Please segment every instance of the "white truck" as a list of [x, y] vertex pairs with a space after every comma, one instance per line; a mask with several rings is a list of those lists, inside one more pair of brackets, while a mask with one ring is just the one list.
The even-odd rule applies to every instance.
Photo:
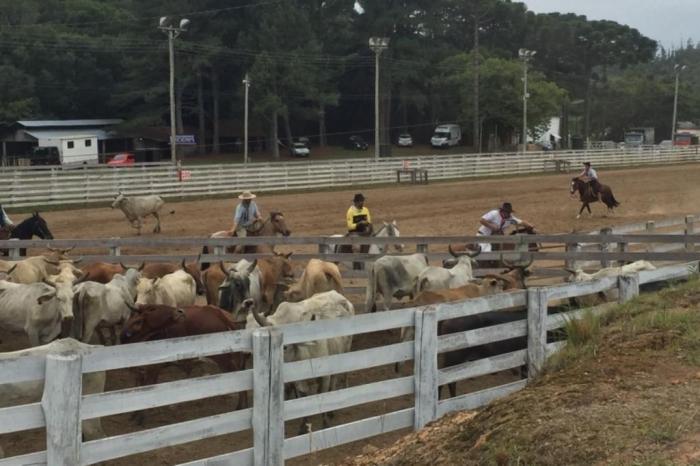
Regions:
[[436, 127], [433, 135], [431, 139], [431, 143], [432, 147], [440, 148], [444, 148], [458, 145], [461, 141], [461, 129], [459, 125], [455, 124], [444, 124]]
[[48, 139], [40, 139], [39, 146], [34, 148], [31, 158], [31, 165], [73, 165], [98, 164], [98, 142], [97, 137], [88, 135], [72, 135]]

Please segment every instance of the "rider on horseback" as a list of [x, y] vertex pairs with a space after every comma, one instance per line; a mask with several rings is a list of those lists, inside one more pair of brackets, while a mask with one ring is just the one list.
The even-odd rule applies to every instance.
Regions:
[[15, 226], [14, 224], [7, 214], [2, 206], [0, 204], [0, 238], [9, 238], [11, 233]]
[[229, 232], [230, 236], [247, 237], [248, 231], [252, 229], [255, 223], [263, 221], [256, 203], [251, 201], [257, 197], [249, 191], [245, 191], [237, 197], [242, 201], [237, 206], [234, 214], [233, 227]]
[[[510, 202], [504, 202], [500, 208], [492, 210], [483, 215], [480, 220], [480, 226], [477, 232], [477, 236], [503, 235], [505, 229], [510, 225], [522, 225], [529, 228], [534, 229], [535, 226], [512, 215], [514, 211]], [[492, 252], [492, 243], [480, 243], [481, 252]]]
[[600, 188], [600, 183], [599, 183], [596, 171], [592, 168], [590, 162], [584, 162], [584, 168], [582, 172], [578, 176], [583, 182], [587, 183], [590, 188], [592, 193], [595, 198], [599, 198]]
[[360, 193], [356, 193], [353, 199], [353, 205], [350, 206], [346, 214], [346, 221], [349, 235], [371, 236], [373, 231], [371, 220], [371, 216], [368, 208], [364, 206], [365, 197]]

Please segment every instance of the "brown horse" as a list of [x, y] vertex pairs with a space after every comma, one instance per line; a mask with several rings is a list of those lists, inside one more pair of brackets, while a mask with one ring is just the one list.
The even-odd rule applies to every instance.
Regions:
[[[280, 212], [272, 211], [267, 219], [254, 222], [251, 228], [247, 230], [247, 237], [285, 236], [289, 236], [291, 232], [287, 227], [284, 215]], [[243, 247], [230, 246], [226, 248], [226, 254], [243, 253], [274, 253], [274, 246], [269, 244], [261, 244], [259, 245], [243, 245]], [[212, 238], [227, 238], [232, 237], [228, 231], [218, 231], [209, 236]], [[209, 263], [202, 262], [201, 270], [205, 270], [209, 267]], [[201, 254], [209, 254], [209, 247], [204, 246]]]
[[582, 180], [580, 177], [575, 177], [571, 179], [570, 190], [570, 194], [572, 195], [578, 190], [580, 200], [582, 204], [581, 208], [576, 218], [579, 219], [584, 209], [588, 210], [589, 216], [592, 216], [592, 212], [589, 204], [600, 200], [607, 206], [608, 211], [612, 213], [614, 208], [619, 206], [620, 204], [615, 198], [610, 187], [602, 184], [598, 184], [599, 188], [599, 196], [594, 193], [591, 185]]

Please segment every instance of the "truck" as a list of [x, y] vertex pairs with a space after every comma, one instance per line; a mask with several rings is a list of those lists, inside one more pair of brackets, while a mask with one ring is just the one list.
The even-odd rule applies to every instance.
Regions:
[[684, 131], [682, 132], [677, 132], [674, 137], [672, 144], [674, 146], [691, 146], [698, 145], [699, 141], [698, 135], [692, 132], [688, 131]]
[[98, 164], [98, 144], [97, 137], [88, 135], [72, 135], [70, 136], [64, 136], [48, 139], [41, 139], [38, 146], [33, 149], [31, 157], [31, 165], [75, 165]]
[[629, 128], [624, 134], [624, 142], [626, 147], [636, 147], [644, 145], [651, 145], [655, 144], [655, 131], [653, 127], [637, 127], [635, 128]]
[[432, 147], [437, 147], [444, 148], [458, 145], [461, 141], [461, 129], [459, 125], [455, 124], [444, 124], [436, 127], [433, 135], [431, 139], [431, 143]]

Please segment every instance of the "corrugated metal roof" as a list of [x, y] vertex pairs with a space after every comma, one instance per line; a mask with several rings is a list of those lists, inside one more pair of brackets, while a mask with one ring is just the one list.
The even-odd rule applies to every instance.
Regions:
[[36, 129], [38, 130], [24, 131], [29, 135], [37, 139], [56, 139], [73, 137], [77, 138], [82, 137], [97, 137], [98, 140], [103, 140], [111, 138], [106, 131], [99, 129], [81, 129], [47, 130]]
[[18, 124], [28, 128], [53, 127], [89, 126], [98, 126], [113, 125], [121, 123], [123, 119], [87, 119], [83, 120], [37, 120], [33, 121], [29, 120], [22, 120], [17, 122]]

